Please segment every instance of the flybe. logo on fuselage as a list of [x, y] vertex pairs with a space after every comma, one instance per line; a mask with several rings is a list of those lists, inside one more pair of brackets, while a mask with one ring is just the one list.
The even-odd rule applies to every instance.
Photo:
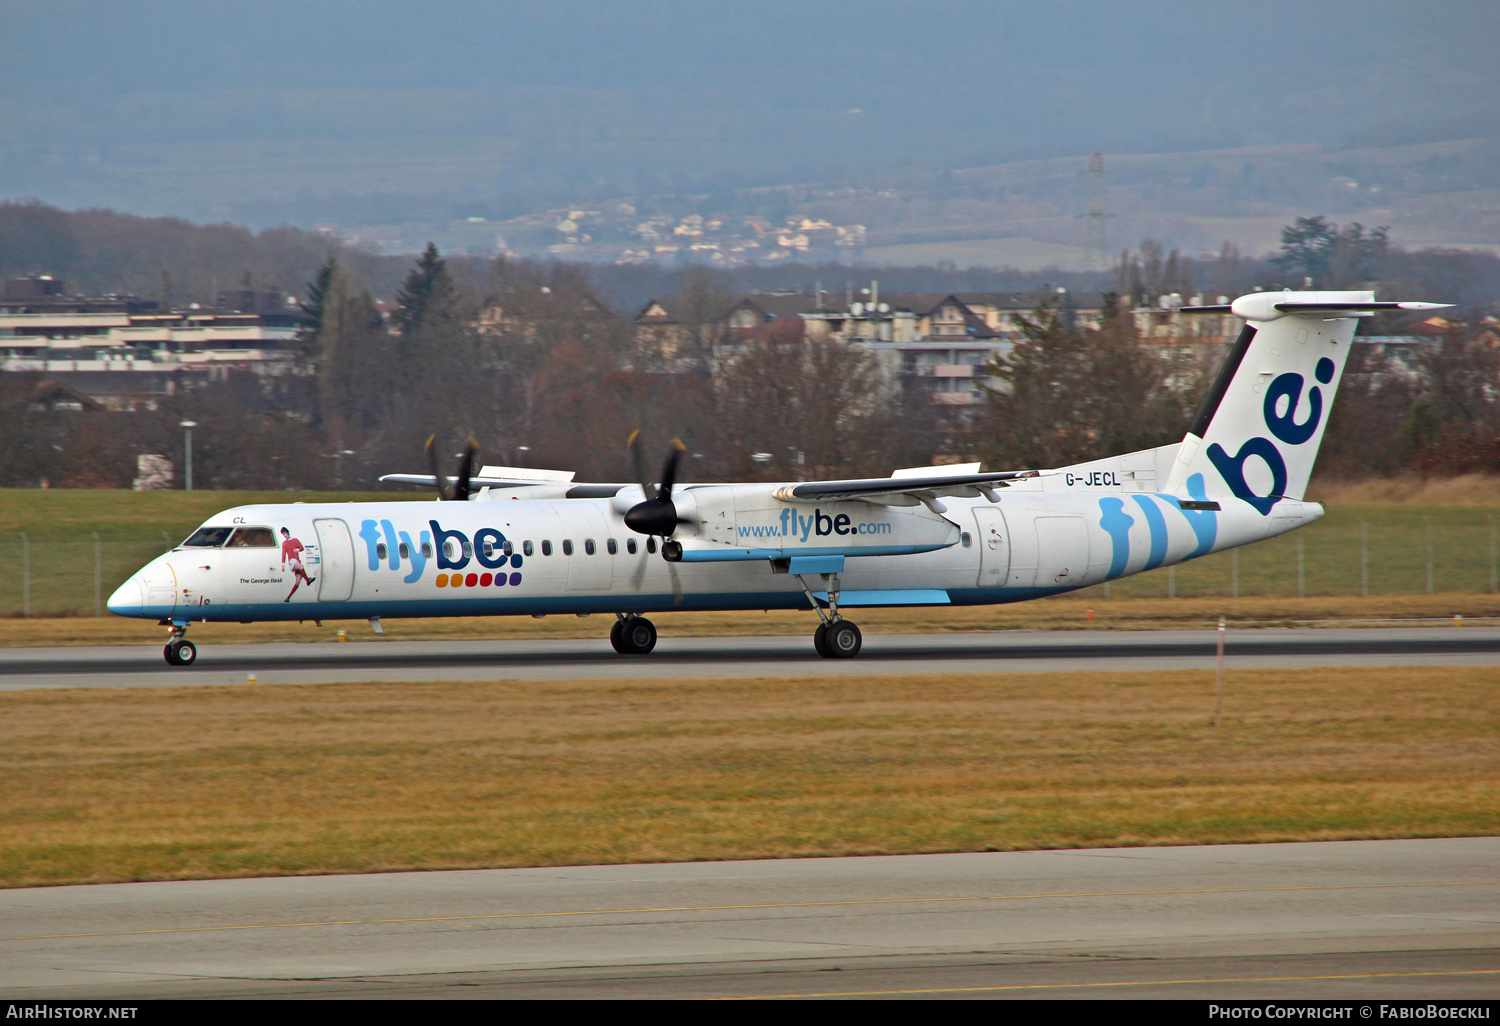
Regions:
[[[1262, 435], [1247, 439], [1233, 457], [1217, 442], [1208, 446], [1206, 454], [1233, 494], [1256, 509], [1264, 516], [1283, 498], [1288, 482], [1288, 472], [1285, 460], [1274, 442]], [[1307, 418], [1299, 423], [1296, 417], [1305, 382], [1301, 373], [1289, 372], [1277, 376], [1268, 388], [1262, 407], [1263, 420], [1271, 434], [1282, 443], [1295, 446], [1308, 442], [1314, 435], [1323, 415], [1323, 398], [1320, 388], [1315, 385], [1308, 390]], [[1260, 458], [1269, 469], [1272, 478], [1270, 491], [1264, 495], [1257, 494], [1246, 481], [1244, 464], [1252, 456]], [[1314, 372], [1317, 381], [1325, 385], [1332, 381], [1336, 368], [1332, 360], [1325, 357], [1318, 360]], [[1285, 409], [1277, 409], [1285, 400]]]
[[833, 515], [823, 513], [819, 507], [810, 515], [805, 516], [793, 509], [785, 508], [781, 512], [779, 522], [767, 525], [740, 525], [737, 531], [742, 538], [758, 538], [762, 537], [791, 538], [805, 542], [813, 535], [822, 536], [835, 535], [839, 536], [891, 534], [894, 526], [887, 522], [853, 522], [849, 515], [841, 513]]
[[[438, 573], [434, 582], [439, 587], [466, 587], [515, 586], [521, 583], [522, 553], [509, 551], [504, 534], [495, 528], [479, 528], [471, 539], [464, 532], [443, 529], [436, 520], [429, 520], [429, 530], [421, 530], [414, 542], [409, 532], [397, 529], [391, 520], [362, 520], [359, 534], [366, 544], [368, 569], [398, 571], [409, 568], [402, 580], [405, 584], [421, 581], [429, 562], [435, 562]], [[462, 573], [472, 562], [484, 571]]]

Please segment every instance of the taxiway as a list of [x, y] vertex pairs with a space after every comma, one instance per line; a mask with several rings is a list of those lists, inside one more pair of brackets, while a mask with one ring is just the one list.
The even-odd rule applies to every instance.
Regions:
[[[617, 655], [606, 640], [436, 641], [203, 645], [193, 667], [167, 667], [157, 646], [107, 646], [0, 650], [0, 689], [244, 684], [254, 674], [259, 683], [529, 679], [631, 679], [677, 677], [772, 676], [1199, 669], [1214, 665], [1215, 631], [1079, 631], [1015, 631], [939, 634], [866, 635], [863, 653], [854, 660], [825, 660], [814, 654], [810, 636], [676, 638], [664, 633], [655, 651], [646, 657]], [[1233, 669], [1331, 666], [1490, 665], [1500, 661], [1500, 627], [1325, 629], [1246, 629], [1227, 632], [1226, 658]], [[599, 617], [602, 634], [610, 621]]]
[[0, 891], [0, 988], [9, 999], [248, 997], [705, 997], [846, 996], [1306, 998], [1494, 998], [1500, 983], [1500, 837], [573, 867], [77, 886]]

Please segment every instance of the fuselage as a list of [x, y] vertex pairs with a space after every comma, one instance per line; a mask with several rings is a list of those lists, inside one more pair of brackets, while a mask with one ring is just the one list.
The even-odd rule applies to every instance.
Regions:
[[490, 493], [468, 502], [300, 503], [235, 507], [212, 517], [186, 542], [152, 561], [112, 594], [107, 607], [118, 615], [185, 622], [772, 609], [810, 609], [808, 590], [823, 603], [831, 578], [796, 571], [804, 557], [843, 556], [835, 583], [843, 606], [1009, 603], [1082, 588], [1284, 533], [1323, 515], [1318, 504], [1283, 499], [1272, 517], [1237, 499], [1217, 499], [1217, 509], [1182, 509], [1182, 497], [1106, 485], [1068, 490], [1023, 485], [999, 492], [999, 500], [944, 498], [943, 510], [855, 501], [799, 503], [777, 500], [774, 484], [690, 485], [680, 489], [693, 520], [673, 534], [683, 547], [682, 562], [666, 562], [659, 542], [626, 529], [618, 498], [533, 499]]

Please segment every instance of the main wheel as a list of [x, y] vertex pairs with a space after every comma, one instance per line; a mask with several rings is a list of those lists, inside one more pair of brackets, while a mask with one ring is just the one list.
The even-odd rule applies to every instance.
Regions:
[[830, 625], [825, 635], [824, 644], [830, 655], [835, 658], [853, 658], [858, 654], [862, 646], [862, 636], [857, 626], [850, 621], [840, 620]]
[[627, 654], [627, 650], [624, 646], [623, 633], [624, 621], [618, 619], [611, 625], [610, 636], [610, 641], [615, 651], [621, 654]]
[[163, 652], [165, 660], [169, 665], [178, 666], [185, 666], [192, 665], [196, 658], [196, 648], [193, 643], [185, 639], [174, 639], [165, 646]]
[[653, 623], [644, 617], [632, 616], [626, 619], [621, 626], [621, 653], [643, 655], [652, 651], [657, 641], [657, 632]]
[[813, 641], [815, 649], [818, 655], [824, 658], [832, 658], [832, 653], [828, 650], [826, 640], [828, 625], [824, 623], [820, 622], [815, 631]]

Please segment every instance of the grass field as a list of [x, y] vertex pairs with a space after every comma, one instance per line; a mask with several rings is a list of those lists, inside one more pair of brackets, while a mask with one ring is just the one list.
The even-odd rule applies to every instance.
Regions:
[[[1499, 483], [1488, 478], [1465, 478], [1447, 482], [1380, 482], [1313, 493], [1330, 507], [1326, 518], [1290, 535], [1089, 589], [1074, 597], [1096, 605], [1107, 599], [1359, 597], [1433, 596], [1441, 611], [1424, 615], [1481, 615], [1500, 584]], [[167, 492], [0, 490], [0, 616], [52, 618], [93, 615], [121, 581], [215, 512], [239, 503], [288, 501], [289, 493]], [[420, 493], [296, 493], [301, 500], [429, 499]], [[1473, 596], [1458, 608], [1452, 596]]]
[[11, 692], [0, 696], [0, 885], [449, 868], [1165, 844], [1487, 834], [1500, 830], [1500, 679], [1489, 667], [1232, 671], [1227, 676], [1224, 726], [1211, 727], [1212, 675], [1199, 672], [613, 681], [380, 684]]

